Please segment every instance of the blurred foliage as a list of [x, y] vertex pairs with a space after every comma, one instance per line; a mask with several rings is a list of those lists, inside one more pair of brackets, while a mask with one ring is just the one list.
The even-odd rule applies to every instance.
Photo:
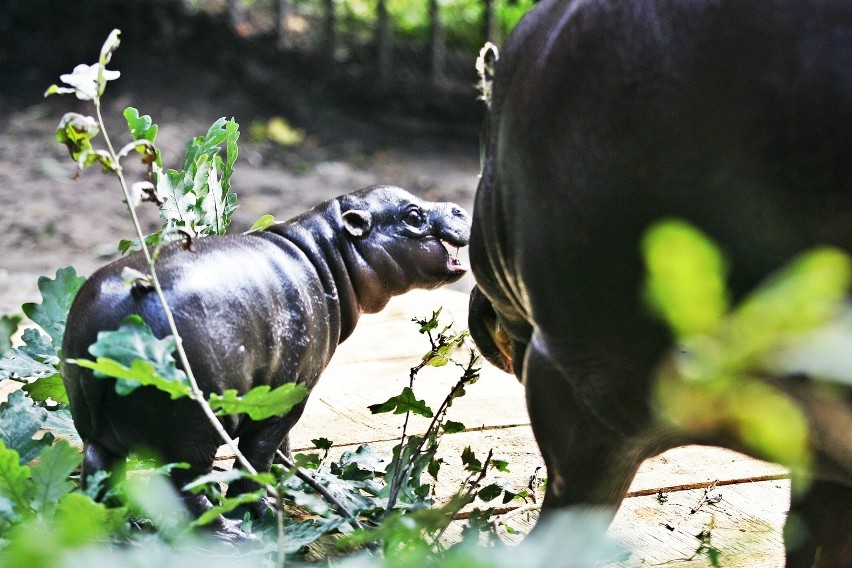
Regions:
[[[831, 248], [821, 248], [802, 254], [762, 282], [735, 306], [730, 306], [725, 285], [727, 267], [722, 253], [708, 237], [684, 222], [676, 220], [658, 223], [647, 232], [642, 244], [648, 273], [646, 297], [651, 307], [670, 325], [680, 347], [660, 370], [656, 396], [662, 416], [680, 429], [704, 439], [727, 439], [764, 458], [806, 474], [811, 460], [810, 431], [805, 415], [781, 387], [781, 381], [791, 376], [806, 377], [817, 385], [823, 395], [834, 391], [840, 401], [852, 383], [852, 365], [827, 364], [825, 360], [848, 361], [852, 346], [852, 314], [847, 300], [852, 280], [852, 259], [844, 252]], [[830, 333], [833, 341], [818, 341]]]

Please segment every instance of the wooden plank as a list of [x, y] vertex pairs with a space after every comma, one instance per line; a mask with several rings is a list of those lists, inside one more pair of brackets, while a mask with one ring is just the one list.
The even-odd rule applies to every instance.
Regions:
[[[388, 440], [398, 437], [402, 421], [398, 415], [373, 415], [368, 409], [369, 405], [383, 402], [409, 385], [409, 371], [429, 349], [429, 340], [418, 332], [418, 326], [410, 321], [413, 317], [424, 318], [441, 307], [441, 321], [445, 323], [456, 322], [454, 328], [459, 332], [467, 327], [467, 294], [447, 288], [433, 291], [414, 291], [392, 299], [381, 313], [363, 316], [351, 337], [341, 344], [332, 361], [312, 393], [302, 418], [291, 433], [291, 448], [312, 448], [311, 439], [325, 437], [340, 445]], [[481, 379], [467, 389], [467, 395], [456, 400], [448, 413], [449, 419], [463, 422], [468, 427], [503, 427], [529, 423], [522, 386], [513, 375], [507, 374], [484, 362]], [[425, 401], [436, 410], [461, 376], [461, 370], [449, 364], [440, 368], [426, 367], [419, 373], [413, 389], [417, 397]], [[411, 423], [413, 433], [424, 430], [430, 420], [413, 416]], [[465, 362], [467, 354], [461, 351], [459, 358]]]
[[[631, 568], [639, 566], [655, 566], [700, 568], [712, 566], [707, 550], [700, 552], [702, 537], [710, 539], [706, 544], [720, 551], [719, 563], [727, 568], [777, 568], [784, 565], [782, 529], [789, 502], [789, 480], [778, 480], [731, 485], [718, 488], [708, 494], [702, 489], [669, 493], [663, 503], [654, 496], [632, 497], [624, 501], [610, 528], [610, 534], [632, 550], [628, 558], [607, 564], [605, 568]], [[532, 511], [509, 519], [508, 523], [517, 533], [511, 534], [501, 530], [501, 539], [510, 544], [518, 544], [534, 525], [538, 517], [538, 511]], [[446, 532], [448, 539], [458, 539], [462, 523], [458, 522]], [[715, 495], [721, 499], [709, 504], [705, 499]]]

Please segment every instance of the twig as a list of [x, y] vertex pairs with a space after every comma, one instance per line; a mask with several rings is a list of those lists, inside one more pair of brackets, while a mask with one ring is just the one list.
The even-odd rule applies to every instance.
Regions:
[[717, 498], [709, 497], [709, 494], [716, 488], [718, 484], [718, 479], [712, 483], [712, 484], [705, 488], [702, 496], [698, 504], [690, 510], [690, 514], [695, 514], [705, 503], [710, 504], [718, 503], [721, 499], [721, 495], [718, 495]]
[[627, 492], [624, 497], [633, 497], [654, 495], [660, 492], [667, 493], [722, 486], [756, 482], [781, 480], [790, 478], [790, 473], [783, 474], [770, 474], [766, 475], [709, 482], [701, 482], [671, 486], [659, 488], [637, 490]]
[[[391, 482], [387, 505], [384, 514], [385, 518], [389, 516], [396, 502], [403, 478], [407, 475], [409, 470], [413, 463], [413, 459], [408, 462], [403, 468], [402, 462], [397, 469], [395, 475], [391, 478]], [[407, 410], [405, 417], [400, 438], [398, 458], [401, 460], [411, 412]], [[413, 384], [417, 374], [421, 369], [425, 367], [425, 361], [421, 361], [418, 365], [410, 369], [409, 378], [409, 388], [413, 390]], [[420, 443], [416, 451], [412, 453], [412, 456], [417, 455], [422, 447], [425, 437]], [[434, 351], [434, 343], [432, 339], [431, 334], [427, 332], [431, 344]]]
[[[489, 451], [477, 477], [474, 481], [470, 483], [465, 496], [466, 498], [470, 496], [474, 488], [478, 486], [485, 477], [493, 455], [493, 447]], [[441, 529], [437, 535], [433, 538], [433, 542], [438, 543], [446, 531], [449, 527], [449, 523]], [[453, 519], [455, 519], [456, 515], [453, 515]]]
[[294, 471], [296, 476], [307, 484], [337, 509], [338, 513], [347, 518], [352, 525], [359, 529], [365, 528], [357, 519], [355, 515], [351, 512], [324, 487], [302, 468], [295, 465], [295, 463], [286, 456], [281, 450], [277, 450], [277, 455], [282, 464], [289, 469]]
[[500, 527], [498, 526], [505, 524], [510, 519], [518, 515], [542, 508], [540, 503], [529, 503], [522, 506], [517, 507], [495, 517], [491, 524], [495, 531]]
[[276, 494], [276, 507], [277, 539], [277, 566], [284, 568], [286, 561], [285, 540], [283, 506], [283, 491], [278, 490]]
[[257, 474], [256, 470], [239, 450], [236, 443], [225, 430], [206, 400], [196, 380], [189, 364], [182, 340], [177, 330], [173, 315], [168, 305], [157, 275], [154, 261], [146, 244], [143, 232], [128, 189], [118, 157], [112, 145], [103, 121], [100, 103], [100, 96], [95, 96], [93, 100], [99, 124], [110, 155], [115, 165], [117, 175], [125, 197], [125, 201], [141, 244], [141, 248], [149, 268], [152, 284], [163, 307], [168, 326], [176, 341], [176, 349], [180, 361], [187, 376], [193, 395], [210, 422], [221, 438], [230, 448], [243, 468], [250, 473]]
[[[257, 471], [239, 449], [235, 441], [227, 432], [211, 408], [198, 384], [190, 365], [184, 348], [182, 339], [177, 329], [173, 314], [169, 307], [155, 269], [155, 261], [148, 248], [145, 239], [119, 160], [110, 139], [102, 117], [99, 94], [92, 99], [95, 107], [98, 123], [103, 134], [106, 146], [115, 166], [115, 171], [124, 194], [125, 202], [141, 245], [142, 252], [146, 260], [151, 278], [151, 283], [162, 305], [169, 329], [175, 339], [178, 358], [188, 379], [193, 396], [212, 426], [219, 436], [228, 446], [234, 454], [235, 458], [244, 469], [251, 474], [256, 475]], [[277, 490], [273, 485], [265, 485], [266, 491], [277, 499], [281, 499]]]

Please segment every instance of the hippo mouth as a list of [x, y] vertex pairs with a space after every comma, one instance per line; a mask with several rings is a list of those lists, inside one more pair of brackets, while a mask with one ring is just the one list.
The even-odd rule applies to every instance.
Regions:
[[459, 250], [467, 244], [441, 239], [439, 241], [445, 250], [447, 259], [447, 269], [450, 274], [461, 276], [466, 273], [468, 269], [458, 257]]

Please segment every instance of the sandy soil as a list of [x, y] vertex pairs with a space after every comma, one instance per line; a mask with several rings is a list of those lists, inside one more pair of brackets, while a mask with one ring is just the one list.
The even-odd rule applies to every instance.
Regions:
[[[186, 142], [193, 136], [201, 134], [220, 116], [234, 116], [241, 125], [240, 154], [232, 184], [240, 203], [231, 231], [246, 230], [257, 217], [269, 212], [282, 220], [329, 198], [374, 183], [397, 184], [428, 198], [454, 201], [470, 209], [478, 171], [478, 150], [474, 123], [455, 125], [375, 111], [344, 110], [324, 103], [312, 107], [310, 93], [295, 93], [305, 102], [296, 124], [307, 132], [306, 143], [290, 150], [269, 142], [250, 142], [248, 132], [251, 121], [281, 115], [290, 120], [282, 106], [270, 104], [202, 69], [181, 69], [168, 87], [147, 85], [144, 64], [127, 69], [119, 66], [124, 76], [107, 90], [104, 119], [116, 145], [130, 140], [120, 111], [134, 105], [161, 125], [158, 140], [167, 167], [178, 167]], [[93, 113], [92, 106], [67, 95], [3, 106], [3, 95], [0, 91], [0, 314], [19, 313], [22, 302], [39, 300], [37, 278], [72, 264], [84, 275], [115, 257], [118, 240], [130, 237], [133, 230], [116, 180], [92, 166], [74, 181], [74, 165], [65, 148], [54, 140], [54, 128], [65, 111]], [[148, 203], [139, 210], [148, 229], [158, 226], [157, 211]], [[143, 168], [132, 156], [123, 163], [131, 181], [141, 179]], [[468, 289], [470, 278], [455, 286]]]

